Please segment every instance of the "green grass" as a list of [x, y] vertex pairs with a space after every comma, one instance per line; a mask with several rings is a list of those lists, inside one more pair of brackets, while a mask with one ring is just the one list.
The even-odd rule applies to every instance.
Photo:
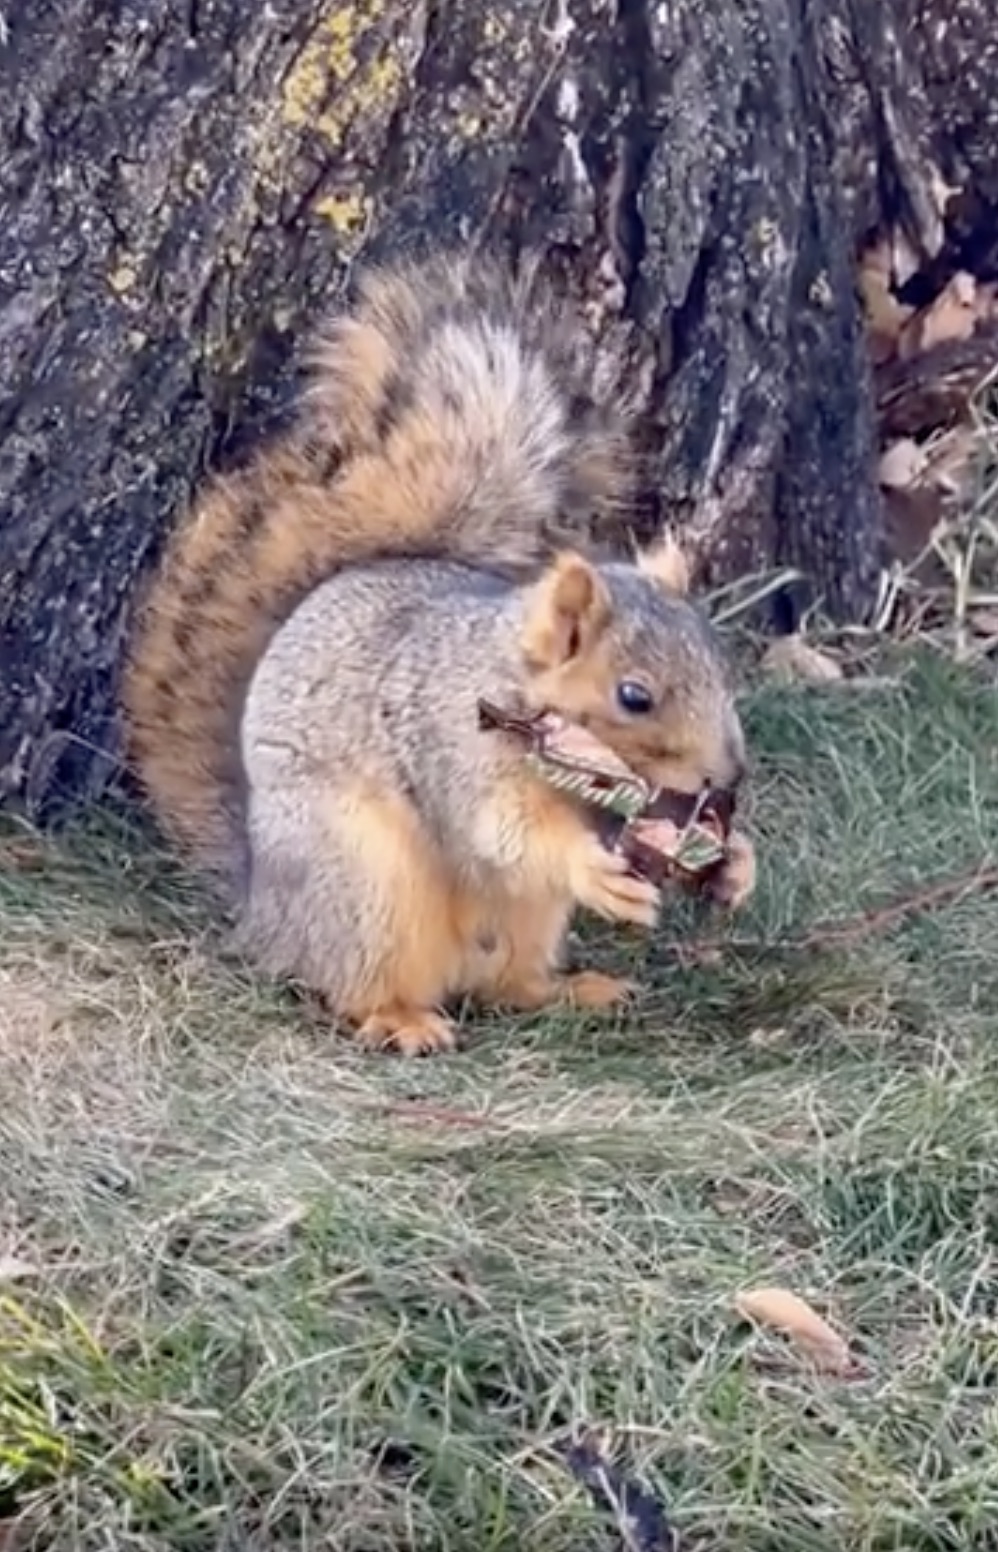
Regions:
[[[7, 822], [0, 847], [0, 1516], [21, 1520], [20, 1545], [79, 1551], [280, 1552], [285, 1549], [577, 1552], [633, 1546], [565, 1466], [563, 1442], [575, 1429], [598, 1429], [607, 1455], [665, 1504], [686, 1548], [732, 1552], [918, 1552], [995, 1547], [998, 1510], [998, 899], [980, 894], [826, 954], [786, 947], [818, 920], [849, 915], [998, 853], [996, 689], [929, 656], [900, 659], [877, 686], [756, 690], [746, 710], [758, 765], [751, 822], [760, 850], [762, 885], [719, 961], [686, 968], [667, 948], [677, 937], [716, 929], [677, 909], [651, 943], [621, 933], [592, 944], [602, 962], [634, 961], [647, 991], [628, 1020], [492, 1018], [472, 1027], [468, 1053], [423, 1064], [359, 1056], [285, 994], [220, 958], [195, 892], [153, 850], [110, 820], [46, 841]], [[732, 1309], [737, 1290], [761, 1281], [794, 1288], [832, 1318], [866, 1357], [867, 1378], [819, 1376], [781, 1336], [748, 1329]]]

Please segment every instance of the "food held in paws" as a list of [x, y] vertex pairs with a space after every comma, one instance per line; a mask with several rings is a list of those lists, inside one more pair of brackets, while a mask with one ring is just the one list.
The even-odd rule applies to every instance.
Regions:
[[[676, 876], [691, 884], [704, 882], [726, 859], [728, 829], [718, 812], [705, 804], [682, 823], [666, 817], [641, 817], [622, 827], [615, 844], [628, 858], [634, 870], [653, 882], [663, 882], [667, 877]], [[666, 794], [667, 799], [684, 795]]]
[[627, 857], [633, 872], [657, 883], [674, 876], [694, 886], [703, 884], [725, 860], [734, 804], [732, 794], [710, 790], [694, 795], [651, 786], [589, 732], [550, 712], [520, 716], [506, 713], [485, 701], [479, 701], [480, 726], [517, 736], [524, 745], [527, 762], [548, 782], [596, 811], [598, 828], [605, 843]]

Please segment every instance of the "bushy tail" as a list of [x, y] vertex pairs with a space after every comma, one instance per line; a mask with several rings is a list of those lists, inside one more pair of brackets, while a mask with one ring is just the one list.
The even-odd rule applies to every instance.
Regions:
[[516, 576], [530, 573], [558, 544], [584, 544], [630, 494], [629, 440], [619, 362], [598, 357], [581, 323], [548, 294], [535, 269], [515, 278], [475, 256], [387, 268], [364, 276], [354, 305], [330, 322], [313, 352], [311, 380], [290, 433], [237, 474], [213, 480], [175, 533], [144, 603], [125, 668], [123, 697], [132, 761], [165, 830], [202, 865], [238, 891], [245, 860], [239, 720], [248, 680], [275, 630], [314, 586], [343, 566], [388, 556], [449, 557]]

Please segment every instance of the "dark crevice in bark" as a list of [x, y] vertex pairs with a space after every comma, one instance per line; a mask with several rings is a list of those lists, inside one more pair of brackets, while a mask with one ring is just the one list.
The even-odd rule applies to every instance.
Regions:
[[624, 260], [625, 306], [628, 314], [643, 323], [644, 303], [641, 287], [642, 267], [647, 250], [647, 235], [639, 197], [660, 135], [654, 120], [654, 89], [652, 79], [654, 54], [648, 15], [648, 0], [620, 0], [617, 18], [621, 33], [620, 66], [623, 91], [629, 81], [634, 87], [623, 125], [623, 151], [618, 197], [616, 203], [616, 236]]

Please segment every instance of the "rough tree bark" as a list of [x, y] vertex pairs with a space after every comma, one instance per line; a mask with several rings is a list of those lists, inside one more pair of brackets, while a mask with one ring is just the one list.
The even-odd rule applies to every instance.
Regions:
[[136, 581], [204, 467], [232, 459], [279, 414], [294, 372], [296, 339], [361, 257], [452, 238], [518, 250], [539, 244], [588, 302], [593, 330], [627, 329], [646, 399], [642, 436], [647, 472], [639, 527], [668, 511], [686, 527], [711, 578], [774, 562], [800, 565], [837, 614], [863, 612], [878, 570], [881, 522], [874, 470], [873, 390], [855, 281], [856, 245], [886, 222], [907, 231], [917, 284], [938, 285], [959, 265], [994, 270], [998, 64], [991, 0], [549, 0], [267, 0], [37, 0], [5, 9], [0, 46], [0, 382], [0, 794], [44, 804], [58, 790], [95, 794], [114, 771], [116, 668]]

